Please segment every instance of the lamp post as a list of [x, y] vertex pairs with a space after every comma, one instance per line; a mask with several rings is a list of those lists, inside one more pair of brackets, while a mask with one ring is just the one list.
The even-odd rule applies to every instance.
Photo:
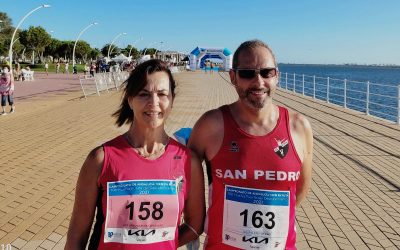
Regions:
[[94, 22], [90, 24], [83, 29], [79, 34], [75, 42], [73, 49], [73, 71], [75, 68], [75, 63], [76, 65], [75, 56], [75, 51], [77, 43], [82, 34], [88, 29], [93, 26], [99, 24], [96, 22]]
[[51, 5], [44, 4], [42, 5], [37, 7], [26, 14], [20, 21], [16, 27], [13, 33], [10, 44], [9, 53], [9, 62], [11, 69], [12, 67], [12, 49], [15, 36], [17, 31], [21, 25], [24, 20], [34, 12], [42, 8], [49, 8], [50, 6]]
[[19, 39], [19, 37], [14, 40], [12, 45], [14, 45]]
[[118, 38], [123, 35], [127, 35], [127, 33], [125, 32], [118, 34], [112, 41], [110, 45], [109, 44], [108, 52], [108, 56], [107, 56], [109, 60], [110, 58], [110, 51], [111, 47]]
[[133, 48], [134, 45], [138, 42], [144, 39], [142, 38], [144, 37], [141, 37], [138, 39], [133, 43], [128, 55], [129, 58], [131, 56], [131, 52]]
[[152, 42], [150, 43], [149, 43], [147, 47], [145, 49], [143, 53], [143, 57], [144, 56], [148, 48], [152, 45], [158, 43], [156, 42]]
[[157, 49], [156, 47], [155, 55], [156, 57], [156, 53], [161, 50], [161, 49], [163, 45], [163, 41], [160, 41], [160, 45]]

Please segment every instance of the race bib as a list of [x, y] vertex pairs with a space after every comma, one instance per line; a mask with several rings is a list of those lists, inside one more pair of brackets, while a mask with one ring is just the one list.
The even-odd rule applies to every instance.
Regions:
[[127, 244], [147, 244], [160, 242], [174, 240], [179, 211], [179, 205], [177, 187], [177, 181], [173, 180], [134, 180], [130, 181], [107, 182], [107, 212], [105, 224], [104, 242], [117, 242]]
[[244, 188], [226, 185], [225, 189], [224, 202], [222, 241], [224, 244], [243, 249], [285, 249], [289, 226], [289, 215], [290, 195], [290, 191], [278, 191]]

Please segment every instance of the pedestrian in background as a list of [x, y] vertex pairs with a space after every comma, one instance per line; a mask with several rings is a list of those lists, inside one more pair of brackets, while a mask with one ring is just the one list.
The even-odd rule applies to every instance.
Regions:
[[13, 100], [14, 84], [14, 80], [10, 71], [10, 69], [8, 65], [3, 68], [3, 71], [0, 78], [0, 89], [1, 101], [2, 111], [0, 115], [6, 115], [6, 107], [7, 101], [11, 108], [10, 110], [10, 114], [15, 112], [15, 108]]

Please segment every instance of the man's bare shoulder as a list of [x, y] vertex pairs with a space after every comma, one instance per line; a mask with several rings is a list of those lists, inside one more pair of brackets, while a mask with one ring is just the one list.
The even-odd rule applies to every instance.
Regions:
[[213, 146], [217, 145], [221, 140], [223, 136], [223, 127], [224, 129], [222, 112], [218, 109], [213, 109], [203, 114], [196, 123], [192, 131], [188, 144], [188, 146], [196, 152], [202, 160], [205, 156], [209, 156], [210, 151], [214, 152], [213, 151]]
[[214, 109], [208, 111], [202, 115], [196, 123], [194, 129], [195, 130], [202, 130], [202, 132], [208, 131], [211, 132], [220, 131], [218, 130], [223, 129], [223, 119], [222, 112], [218, 109]]
[[309, 121], [305, 116], [299, 113], [292, 111], [289, 110], [289, 119], [292, 131], [301, 134], [307, 134], [312, 133], [311, 123]]

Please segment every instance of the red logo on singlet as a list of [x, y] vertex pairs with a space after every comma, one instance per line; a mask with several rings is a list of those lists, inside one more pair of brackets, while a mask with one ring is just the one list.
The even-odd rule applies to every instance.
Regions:
[[276, 142], [276, 147], [274, 147], [274, 151], [282, 160], [285, 157], [288, 152], [289, 146], [288, 140], [286, 139], [280, 139], [274, 138]]
[[239, 152], [239, 147], [237, 142], [235, 141], [231, 141], [231, 144], [229, 150], [231, 152]]

